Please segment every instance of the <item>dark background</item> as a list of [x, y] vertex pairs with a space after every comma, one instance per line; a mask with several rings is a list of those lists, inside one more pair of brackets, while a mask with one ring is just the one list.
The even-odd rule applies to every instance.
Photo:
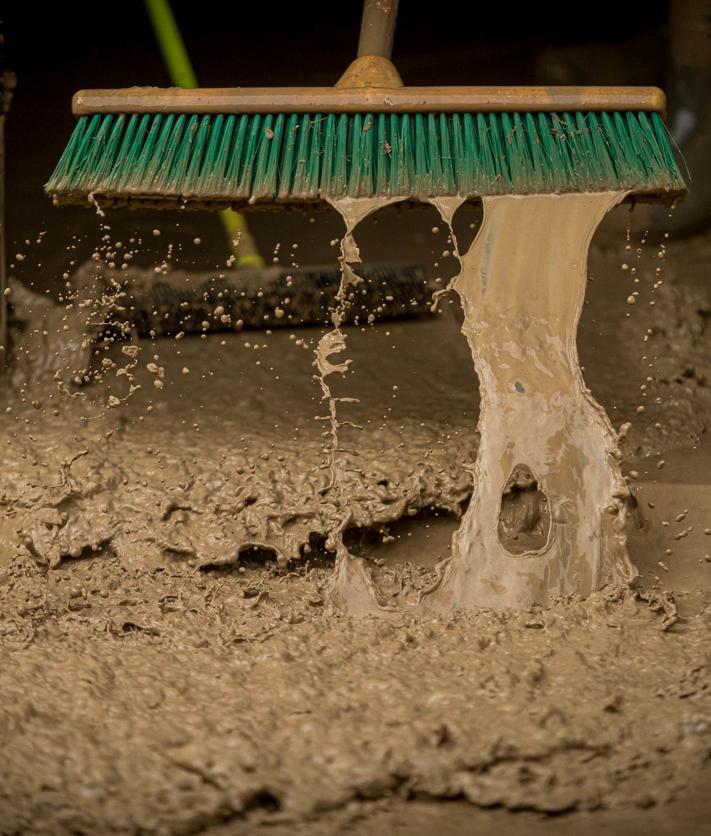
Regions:
[[[54, 208], [42, 190], [72, 130], [71, 96], [78, 88], [169, 84], [142, 2], [60, 2], [40, 4], [11, 1], [2, 13], [5, 36], [4, 65], [17, 73], [17, 87], [7, 122], [7, 206], [9, 258], [42, 230], [48, 230], [42, 246], [42, 260], [30, 259], [44, 268], [31, 276], [32, 264], [16, 265], [14, 272], [26, 281], [55, 285], [49, 273], [64, 270], [68, 229], [95, 241], [98, 227], [95, 214], [80, 208]], [[666, 53], [666, 2], [580, 4], [544, 3], [521, 4], [435, 3], [401, 0], [393, 59], [406, 83], [480, 84], [553, 82], [558, 83], [663, 83]], [[212, 1], [185, 3], [172, 4], [202, 86], [333, 84], [355, 55], [360, 17], [360, 2], [224, 3]], [[183, 223], [185, 235], [200, 234], [206, 239], [205, 254], [224, 247], [217, 219], [192, 215]], [[261, 248], [269, 249], [276, 237], [273, 216], [255, 216], [252, 226]], [[112, 221], [135, 229], [157, 221], [126, 212], [112, 214]]]

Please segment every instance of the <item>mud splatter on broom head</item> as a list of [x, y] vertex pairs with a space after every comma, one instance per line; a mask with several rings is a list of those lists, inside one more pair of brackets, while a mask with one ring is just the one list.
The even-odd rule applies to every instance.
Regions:
[[72, 102], [78, 123], [46, 189], [56, 202], [222, 209], [311, 203], [344, 197], [384, 196], [415, 200], [426, 197], [629, 190], [640, 198], [672, 200], [685, 189], [662, 118], [666, 100], [661, 89], [644, 87], [405, 87], [390, 60], [397, 0], [365, 0], [358, 56], [334, 87], [179, 89], [139, 88], [79, 91]]

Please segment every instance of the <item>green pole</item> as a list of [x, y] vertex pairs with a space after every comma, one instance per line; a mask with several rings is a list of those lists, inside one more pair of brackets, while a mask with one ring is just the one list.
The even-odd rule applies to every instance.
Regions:
[[146, 0], [146, 7], [166, 66], [174, 86], [185, 88], [197, 88], [198, 82], [168, 0]]
[[[175, 86], [185, 88], [198, 88], [198, 82], [182, 37], [168, 0], [145, 0], [148, 14], [166, 66], [172, 82]], [[263, 266], [264, 262], [258, 252], [243, 216], [230, 208], [219, 213], [232, 248], [237, 258], [237, 266]]]

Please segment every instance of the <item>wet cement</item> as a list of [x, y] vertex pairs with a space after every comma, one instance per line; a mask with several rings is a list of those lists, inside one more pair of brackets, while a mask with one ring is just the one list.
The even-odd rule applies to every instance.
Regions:
[[[6, 766], [0, 778], [0, 821], [7, 832], [194, 832], [217, 827], [259, 833], [263, 820], [303, 831], [369, 813], [382, 833], [412, 824], [405, 798], [464, 798], [475, 805], [544, 811], [597, 810], [654, 833], [655, 807], [676, 796], [682, 804], [703, 778], [709, 755], [708, 615], [703, 595], [711, 568], [700, 553], [663, 556], [696, 604], [679, 620], [665, 571], [643, 572], [644, 591], [635, 598], [615, 589], [521, 613], [425, 614], [408, 606], [433, 582], [432, 555], [446, 550], [452, 517], [416, 517], [433, 508], [460, 515], [471, 492], [478, 404], [469, 351], [450, 305], [438, 317], [347, 331], [352, 370], [336, 394], [359, 399], [341, 404], [344, 423], [339, 439], [350, 518], [349, 551], [369, 558], [381, 594], [401, 601], [400, 611], [373, 619], [346, 619], [328, 607], [333, 558], [322, 547], [343, 509], [324, 501], [331, 452], [312, 361], [319, 330], [221, 337], [141, 344], [134, 375], [141, 387], [115, 408], [109, 399], [127, 396], [126, 376], [114, 373], [135, 360], [115, 346], [103, 353], [118, 365], [73, 400], [44, 385], [6, 401], [12, 412], [3, 413], [2, 560], [0, 727]], [[590, 308], [583, 316], [580, 348], [586, 379], [616, 425], [634, 420], [623, 446], [624, 467], [651, 481], [695, 472], [701, 491], [707, 406], [704, 287], [693, 288], [687, 260], [671, 261], [650, 312], [651, 285], [642, 280], [637, 305], [623, 305], [635, 279], [620, 267], [619, 246], [593, 253]], [[640, 392], [641, 370], [654, 356], [661, 372]], [[706, 263], [708, 243], [677, 250]], [[379, 527], [390, 543], [373, 544], [360, 528]], [[546, 832], [569, 832], [570, 818], [547, 820]], [[605, 328], [607, 352], [596, 350]]]
[[[425, 603], [444, 611], [457, 607], [523, 608], [567, 593], [586, 595], [606, 584], [630, 584], [636, 575], [626, 550], [625, 519], [630, 496], [619, 466], [618, 438], [605, 413], [585, 385], [578, 360], [576, 332], [586, 290], [588, 248], [599, 222], [625, 195], [621, 193], [488, 197], [483, 200], [484, 217], [481, 228], [469, 251], [457, 253], [463, 270], [451, 283], [462, 299], [465, 332], [480, 383], [481, 409], [478, 427], [481, 441], [474, 466], [472, 500], [454, 540], [452, 557], [441, 569], [436, 588], [425, 597]], [[518, 548], [520, 536], [533, 535], [546, 514], [549, 524], [527, 548]], [[456, 204], [443, 208], [450, 227]]]
[[710, 753], [707, 617], [665, 631], [663, 619], [647, 606], [614, 592], [519, 615], [476, 614], [424, 619], [414, 615], [351, 621], [324, 611], [324, 589], [330, 573], [315, 569], [307, 575], [204, 575], [179, 569], [135, 577], [104, 556], [37, 577], [37, 569], [11, 569], [3, 625], [3, 669], [13, 672], [0, 683], [5, 766], [1, 785], [4, 831], [25, 833], [34, 827], [63, 832], [190, 832], [241, 816], [302, 819], [366, 800], [396, 797], [464, 798], [476, 805], [550, 812], [631, 806], [646, 809], [679, 796], [701, 773]]
[[[461, 270], [449, 285], [461, 297], [466, 334], [480, 384], [481, 409], [478, 427], [481, 440], [473, 472], [473, 498], [454, 540], [452, 556], [439, 570], [436, 586], [422, 598], [423, 605], [450, 612], [453, 608], [522, 608], [573, 592], [586, 596], [607, 584], [632, 584], [638, 576], [626, 553], [626, 511], [633, 501], [619, 466], [618, 438], [602, 408], [595, 402], [584, 382], [578, 361], [576, 333], [585, 293], [588, 249], [594, 233], [606, 213], [624, 199], [625, 193], [484, 197], [482, 224], [469, 250], [460, 253], [452, 221], [464, 199], [447, 198], [432, 200], [448, 229]], [[349, 296], [362, 281], [353, 267], [362, 260], [353, 234], [366, 217], [388, 205], [383, 199], [346, 199], [332, 201], [347, 227], [341, 242], [342, 279], [331, 315], [333, 329], [322, 336], [315, 353], [323, 401], [328, 404], [330, 481], [321, 493], [332, 493], [338, 506], [348, 508], [339, 490], [347, 477], [340, 460], [338, 405], [353, 399], [334, 396], [327, 378], [337, 373], [346, 378], [352, 361], [341, 357], [348, 347], [342, 326], [349, 306]], [[347, 509], [329, 536], [329, 546], [337, 555], [331, 596], [345, 613], [360, 615], [382, 609], [383, 602], [362, 560], [349, 555], [341, 537], [349, 522]], [[519, 492], [520, 473], [526, 474], [528, 494]], [[528, 548], [519, 546], [533, 532], [534, 537]], [[545, 517], [548, 523], [545, 531], [535, 532]]]

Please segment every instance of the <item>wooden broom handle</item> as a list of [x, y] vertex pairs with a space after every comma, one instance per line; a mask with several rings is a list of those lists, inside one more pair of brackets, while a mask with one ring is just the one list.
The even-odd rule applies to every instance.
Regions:
[[372, 56], [378, 56], [390, 59], [391, 55], [397, 14], [398, 0], [365, 0], [363, 9], [357, 57]]

